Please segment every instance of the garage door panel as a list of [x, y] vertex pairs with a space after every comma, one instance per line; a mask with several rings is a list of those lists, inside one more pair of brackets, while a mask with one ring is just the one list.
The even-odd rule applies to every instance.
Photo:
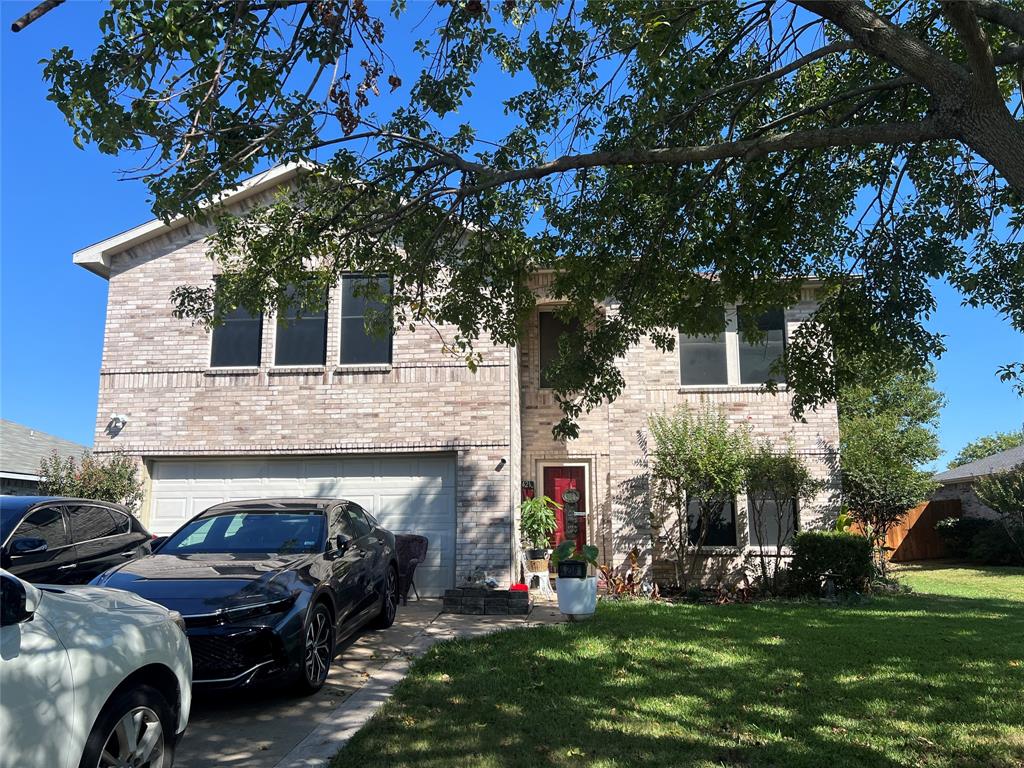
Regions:
[[455, 583], [455, 463], [453, 457], [388, 456], [292, 458], [180, 460], [154, 461], [153, 469], [151, 530], [160, 535], [171, 532], [187, 519], [220, 501], [276, 497], [348, 498], [364, 507], [379, 520], [382, 526], [396, 533], [417, 533], [429, 539], [427, 560], [417, 568], [416, 581], [422, 595], [438, 595]]
[[174, 530], [189, 517], [188, 510], [189, 499], [183, 497], [154, 498], [152, 519], [149, 524], [153, 531], [159, 534], [165, 534]]

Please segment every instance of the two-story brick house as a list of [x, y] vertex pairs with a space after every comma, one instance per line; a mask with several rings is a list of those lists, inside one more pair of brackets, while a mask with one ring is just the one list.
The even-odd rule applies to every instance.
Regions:
[[[648, 343], [637, 346], [620, 362], [628, 385], [618, 400], [583, 417], [579, 439], [560, 443], [550, 433], [560, 414], [542, 376], [545, 358], [556, 349], [560, 326], [545, 295], [545, 275], [537, 276], [538, 309], [519, 348], [482, 344], [484, 360], [475, 373], [443, 351], [436, 335], [397, 329], [389, 340], [367, 336], [362, 322], [363, 300], [353, 294], [349, 276], [329, 292], [326, 312], [294, 313], [287, 324], [238, 312], [213, 332], [171, 315], [170, 293], [178, 285], [213, 280], [215, 265], [204, 255], [205, 227], [183, 220], [145, 224], [75, 253], [74, 261], [108, 280], [109, 288], [95, 443], [97, 454], [120, 450], [140, 459], [147, 487], [141, 516], [154, 532], [166, 533], [211, 504], [228, 499], [276, 496], [342, 496], [359, 502], [393, 530], [423, 533], [430, 538], [429, 561], [416, 581], [433, 595], [481, 567], [504, 583], [515, 577], [518, 568], [517, 509], [526, 482], [556, 499], [567, 486], [580, 490], [585, 536], [619, 564], [634, 547], [649, 557], [651, 540], [643, 490], [645, 473], [638, 439], [651, 412], [681, 404], [721, 406], [734, 420], [749, 422], [755, 434], [789, 439], [827, 479], [839, 436], [835, 408], [825, 408], [796, 423], [789, 415], [789, 395], [761, 392], [765, 364], [815, 303], [809, 288], [800, 304], [765, 320], [770, 342], [754, 349], [735, 330], [735, 313], [726, 311], [728, 331], [717, 338], [683, 339], [678, 352], [664, 354]], [[737, 498], [730, 512], [734, 519], [716, 534], [711, 564], [735, 569], [749, 543], [745, 498]], [[293, 179], [299, 169], [284, 166], [256, 177], [225, 196], [227, 205], [243, 210]], [[801, 526], [813, 525], [831, 501], [828, 493], [800, 513]]]

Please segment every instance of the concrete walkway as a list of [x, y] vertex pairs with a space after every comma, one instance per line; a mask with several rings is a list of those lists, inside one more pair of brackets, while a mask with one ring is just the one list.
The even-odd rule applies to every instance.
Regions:
[[341, 645], [327, 682], [317, 695], [301, 698], [270, 686], [215, 695], [199, 695], [194, 701], [188, 730], [177, 750], [175, 768], [207, 768], [211, 766], [230, 766], [234, 768], [319, 768], [328, 764], [333, 756], [390, 695], [391, 689], [405, 675], [411, 660], [425, 653], [434, 643], [457, 637], [471, 637], [511, 628], [553, 623], [564, 620], [554, 604], [537, 604], [527, 617], [442, 615], [440, 600], [425, 600], [400, 608], [395, 625], [386, 631], [363, 631]]

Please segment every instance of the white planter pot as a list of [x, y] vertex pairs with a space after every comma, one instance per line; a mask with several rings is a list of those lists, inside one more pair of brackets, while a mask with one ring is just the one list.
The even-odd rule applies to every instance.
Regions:
[[556, 578], [556, 590], [559, 609], [562, 613], [575, 620], [589, 617], [595, 613], [597, 600], [597, 577], [589, 577], [584, 579], [570, 578]]

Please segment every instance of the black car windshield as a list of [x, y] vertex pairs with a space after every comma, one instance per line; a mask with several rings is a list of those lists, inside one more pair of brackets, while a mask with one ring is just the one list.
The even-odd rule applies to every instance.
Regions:
[[238, 512], [193, 520], [169, 538], [159, 549], [159, 554], [240, 553], [263, 553], [294, 554], [320, 551], [324, 544], [324, 516], [320, 514], [304, 514], [269, 512]]

